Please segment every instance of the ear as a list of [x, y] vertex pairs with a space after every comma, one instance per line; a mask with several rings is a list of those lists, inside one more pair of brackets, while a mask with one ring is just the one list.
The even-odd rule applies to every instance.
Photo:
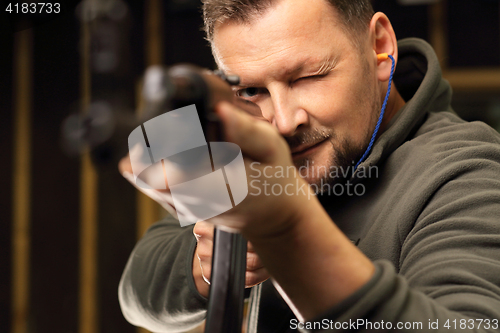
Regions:
[[369, 28], [369, 35], [373, 56], [373, 61], [377, 64], [376, 68], [378, 80], [383, 81], [389, 80], [392, 62], [390, 59], [384, 60], [377, 60], [377, 54], [386, 53], [393, 56], [397, 64], [398, 55], [397, 40], [391, 24], [387, 16], [384, 13], [378, 12], [372, 17]]

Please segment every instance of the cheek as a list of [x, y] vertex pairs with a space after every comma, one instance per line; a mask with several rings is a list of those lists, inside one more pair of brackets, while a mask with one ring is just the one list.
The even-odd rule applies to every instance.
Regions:
[[330, 82], [324, 81], [326, 82], [319, 82], [298, 88], [295, 92], [297, 95], [300, 105], [300, 107], [307, 111], [308, 114], [320, 124], [324, 126], [333, 126], [338, 125], [338, 121], [342, 121], [342, 116], [343, 110], [347, 109], [349, 105], [345, 105], [346, 99], [341, 97], [346, 95], [346, 90], [344, 86]]
[[307, 111], [316, 124], [312, 123], [312, 126], [322, 126], [330, 128], [337, 132], [340, 137], [348, 137], [357, 132], [362, 132], [360, 128], [365, 127], [368, 122], [366, 115], [370, 112], [366, 102], [367, 98], [364, 92], [364, 84], [350, 80], [346, 80], [343, 82], [319, 82], [298, 92], [300, 99], [301, 107]]

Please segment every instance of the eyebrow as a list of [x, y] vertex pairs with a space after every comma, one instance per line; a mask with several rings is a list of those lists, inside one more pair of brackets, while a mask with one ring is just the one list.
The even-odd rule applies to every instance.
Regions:
[[[280, 77], [289, 77], [294, 74], [299, 73], [303, 71], [305, 67], [319, 67], [315, 71], [307, 72], [306, 75], [325, 75], [335, 68], [338, 62], [338, 55], [334, 56], [327, 56], [317, 63], [311, 65], [307, 65], [308, 59], [302, 61], [294, 67], [286, 69], [284, 69]], [[253, 87], [257, 87], [260, 85], [250, 81], [248, 82], [243, 82], [238, 85], [233, 86], [233, 89], [242, 88]]]

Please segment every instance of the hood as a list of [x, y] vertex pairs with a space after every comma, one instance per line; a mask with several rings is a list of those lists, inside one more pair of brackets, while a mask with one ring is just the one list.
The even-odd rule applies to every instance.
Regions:
[[407, 38], [398, 42], [398, 60], [393, 82], [406, 103], [391, 120], [387, 129], [376, 141], [368, 158], [358, 168], [373, 166], [380, 163], [407, 139], [410, 134], [418, 128], [428, 112], [452, 111], [450, 106], [452, 91], [448, 82], [442, 78], [441, 68], [434, 50], [426, 41], [416, 38]]

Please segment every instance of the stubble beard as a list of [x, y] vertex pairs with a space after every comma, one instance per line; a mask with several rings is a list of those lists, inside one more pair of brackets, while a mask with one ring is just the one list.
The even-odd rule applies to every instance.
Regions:
[[322, 194], [324, 188], [331, 187], [336, 184], [344, 184], [350, 179], [354, 172], [354, 167], [365, 151], [369, 143], [371, 137], [371, 133], [366, 132], [362, 146], [357, 146], [347, 139], [338, 140], [333, 133], [328, 140], [333, 152], [326, 161], [326, 163], [320, 163], [312, 158], [304, 158], [293, 161], [295, 166], [299, 172], [300, 176], [304, 178], [311, 185], [316, 185], [316, 187]]
[[294, 161], [294, 164], [302, 177], [306, 179], [310, 185], [316, 185], [316, 187], [322, 194], [324, 189], [339, 183], [344, 184], [351, 178], [354, 173], [354, 167], [363, 155], [368, 146], [372, 136], [380, 114], [380, 105], [377, 96], [373, 88], [366, 96], [371, 96], [368, 103], [370, 110], [370, 125], [364, 134], [362, 144], [358, 145], [346, 138], [338, 138], [333, 129], [325, 129], [321, 130], [315, 129], [303, 134], [297, 138], [290, 138], [286, 139], [291, 147], [299, 143], [312, 142], [321, 138], [327, 139], [333, 151], [324, 164], [316, 162], [311, 158], [303, 158]]

